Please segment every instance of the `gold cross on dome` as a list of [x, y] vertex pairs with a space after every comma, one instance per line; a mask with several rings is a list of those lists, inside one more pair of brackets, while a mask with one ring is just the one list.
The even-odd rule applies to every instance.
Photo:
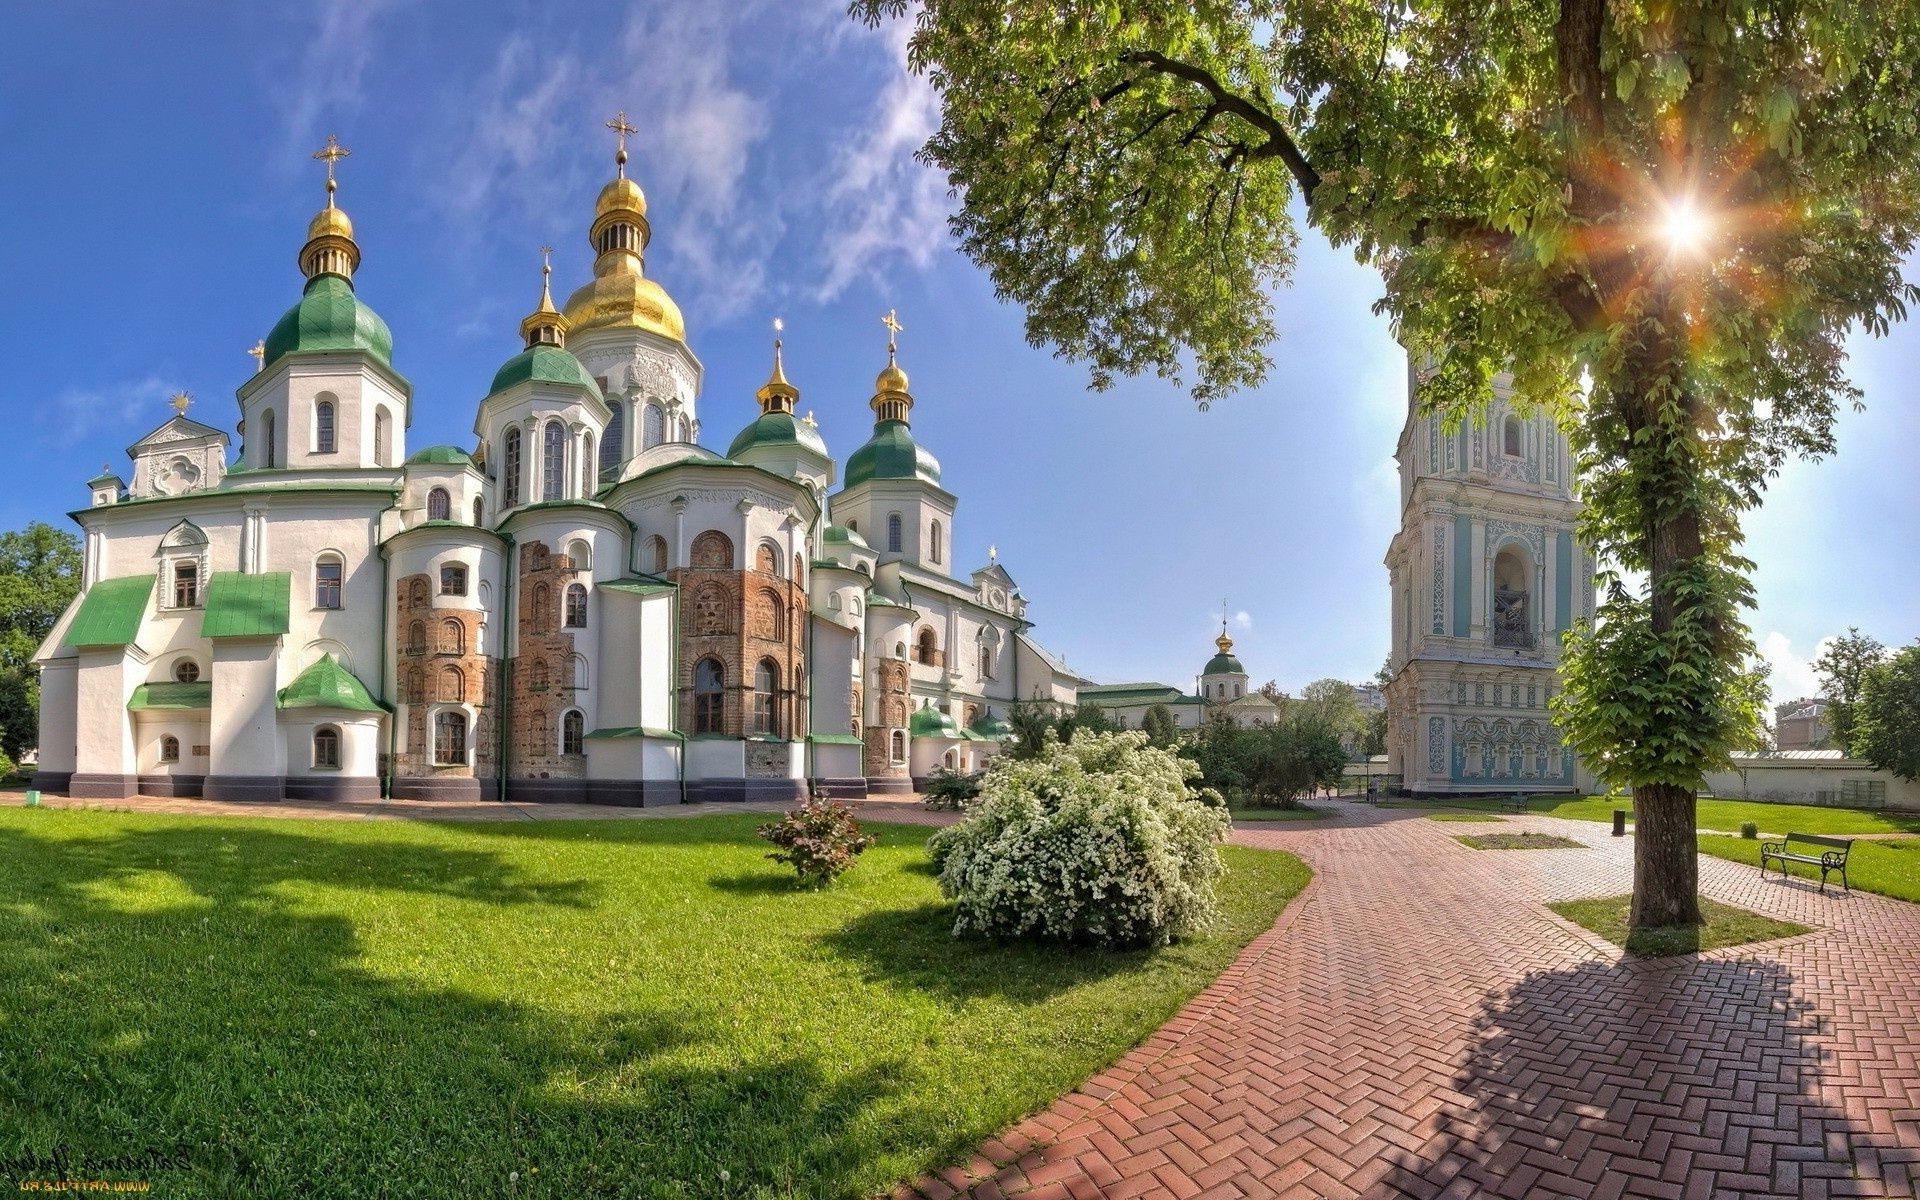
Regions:
[[554, 248], [550, 245], [542, 245], [539, 248], [543, 258], [543, 278], [551, 275], [550, 257]]
[[265, 348], [263, 339], [257, 341], [255, 345], [246, 351], [256, 361], [256, 372], [264, 367]]
[[888, 331], [888, 348], [890, 356], [896, 352], [896, 335], [904, 329], [903, 325], [898, 321], [895, 310], [890, 308], [887, 314], [881, 319], [881, 323]]
[[624, 110], [620, 110], [613, 120], [605, 122], [606, 127], [616, 132], [617, 140], [616, 162], [620, 176], [624, 178], [624, 167], [628, 157], [625, 143], [627, 136], [638, 132], [637, 128], [628, 123]]
[[329, 133], [326, 144], [321, 150], [315, 152], [311, 157], [325, 162], [327, 175], [326, 184], [330, 205], [337, 186], [335, 176], [335, 164], [341, 159], [351, 154], [350, 149], [340, 145], [335, 134]]
[[170, 398], [170, 402], [177, 415], [184, 415], [192, 401], [189, 393], [183, 391], [175, 394]]

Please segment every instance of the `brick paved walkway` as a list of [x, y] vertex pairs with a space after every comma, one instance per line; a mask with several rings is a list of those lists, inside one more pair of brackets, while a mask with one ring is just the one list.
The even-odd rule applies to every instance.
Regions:
[[1714, 898], [1816, 927], [1803, 937], [1682, 959], [1638, 963], [1540, 907], [1543, 900], [1622, 893], [1630, 888], [1630, 839], [1612, 840], [1602, 824], [1511, 816], [1500, 829], [1561, 833], [1590, 848], [1554, 851], [1472, 851], [1450, 839], [1475, 827], [1342, 803], [1337, 825], [1239, 828], [1236, 842], [1295, 851], [1315, 867], [1316, 881], [1225, 975], [1145, 1043], [1077, 1091], [914, 1190], [930, 1197], [1293, 1197], [1576, 1196], [1580, 1197], [1911, 1196], [1920, 1177], [1920, 907], [1867, 894], [1819, 896], [1810, 884], [1761, 882], [1757, 869], [1703, 857], [1703, 890]]

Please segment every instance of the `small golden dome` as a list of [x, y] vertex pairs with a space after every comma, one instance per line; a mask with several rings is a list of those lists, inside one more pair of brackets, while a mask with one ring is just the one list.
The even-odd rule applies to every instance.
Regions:
[[337, 236], [351, 239], [353, 235], [353, 225], [344, 210], [330, 204], [316, 215], [310, 223], [307, 236], [310, 241], [325, 236]]
[[907, 374], [894, 363], [890, 362], [877, 377], [875, 387], [876, 392], [907, 392], [910, 388]]
[[564, 313], [568, 328], [574, 334], [601, 328], [639, 328], [679, 342], [685, 340], [684, 318], [678, 306], [660, 285], [629, 268], [616, 257], [613, 269], [596, 277], [573, 293], [567, 302]]
[[647, 213], [647, 203], [642, 189], [632, 180], [623, 175], [608, 183], [602, 190], [596, 202], [596, 218], [616, 212], [631, 212], [643, 216]]

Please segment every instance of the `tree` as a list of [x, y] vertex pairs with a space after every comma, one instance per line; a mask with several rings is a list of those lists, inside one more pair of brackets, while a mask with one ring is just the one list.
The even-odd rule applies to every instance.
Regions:
[[1165, 703], [1155, 703], [1142, 714], [1141, 730], [1147, 734], [1151, 746], [1158, 748], [1169, 748], [1178, 738], [1178, 729], [1174, 714]]
[[1856, 718], [1849, 752], [1908, 781], [1920, 780], [1920, 642], [1892, 654], [1885, 662], [1865, 670], [1853, 711]]
[[[1201, 404], [1263, 380], [1275, 331], [1270, 291], [1292, 272], [1298, 218], [1382, 273], [1381, 310], [1416, 364], [1417, 402], [1453, 427], [1486, 409], [1496, 373], [1508, 372], [1517, 406], [1551, 413], [1570, 433], [1582, 482], [1581, 542], [1608, 564], [1597, 621], [1570, 636], [1555, 714], [1569, 742], [1605, 782], [1636, 794], [1634, 926], [1698, 924], [1694, 799], [1706, 773], [1751, 739], [1762, 699], [1748, 674], [1751, 564], [1738, 554], [1742, 518], [1786, 459], [1830, 452], [1836, 408], [1861, 396], [1843, 372], [1849, 331], [1884, 332], [1917, 294], [1899, 274], [1920, 219], [1920, 57], [1912, 2], [1860, 5], [1833, 0], [1648, 5], [1586, 0], [1277, 3], [1272, 1], [921, 0], [908, 57], [940, 93], [943, 122], [922, 151], [962, 196], [953, 230], [1002, 295], [1026, 307], [1029, 339], [1089, 364], [1094, 388], [1146, 371], [1180, 382], [1189, 363]], [[852, 0], [853, 13], [873, 23], [909, 11], [909, 0]]]
[[1345, 747], [1354, 752], [1360, 752], [1366, 741], [1369, 723], [1367, 713], [1362, 709], [1354, 686], [1338, 679], [1326, 678], [1309, 683], [1301, 692], [1301, 708], [1331, 728]]
[[0, 751], [14, 761], [37, 746], [39, 693], [37, 672], [32, 663], [33, 656], [78, 591], [82, 572], [80, 545], [74, 535], [38, 521], [24, 530], [0, 533]]
[[1321, 717], [1304, 710], [1270, 726], [1257, 726], [1246, 731], [1251, 764], [1249, 789], [1256, 804], [1294, 808], [1300, 797], [1338, 783], [1349, 759], [1338, 732]]
[[1835, 742], [1849, 753], [1853, 754], [1852, 734], [1854, 723], [1854, 707], [1860, 697], [1865, 676], [1873, 668], [1887, 660], [1887, 648], [1872, 636], [1861, 633], [1857, 627], [1849, 627], [1846, 634], [1830, 640], [1812, 665], [1822, 684], [1821, 696], [1828, 701], [1828, 724]]

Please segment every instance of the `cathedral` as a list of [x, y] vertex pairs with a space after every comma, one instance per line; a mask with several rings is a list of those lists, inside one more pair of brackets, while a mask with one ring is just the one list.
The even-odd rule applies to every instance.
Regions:
[[1194, 692], [1186, 693], [1176, 686], [1154, 682], [1125, 683], [1108, 685], [1082, 684], [1077, 691], [1077, 703], [1099, 707], [1122, 728], [1141, 729], [1147, 711], [1156, 706], [1165, 706], [1178, 729], [1195, 730], [1211, 719], [1224, 719], [1241, 726], [1268, 725], [1277, 722], [1284, 710], [1284, 704], [1249, 686], [1249, 675], [1233, 652], [1234, 644], [1223, 617], [1221, 632], [1214, 642], [1215, 652], [1196, 675]]
[[1392, 635], [1387, 687], [1389, 771], [1415, 794], [1591, 790], [1593, 781], [1561, 738], [1546, 705], [1555, 691], [1563, 635], [1594, 611], [1594, 560], [1573, 536], [1578, 513], [1568, 441], [1549, 414], [1519, 412], [1512, 402], [1510, 380], [1496, 379], [1494, 403], [1485, 417], [1449, 433], [1442, 418], [1420, 412], [1410, 365], [1408, 416], [1397, 443], [1402, 523], [1386, 554], [1392, 592]]
[[906, 792], [939, 767], [976, 770], [1007, 738], [1006, 711], [1016, 698], [1071, 702], [1080, 681], [1032, 639], [1027, 600], [997, 559], [961, 576], [952, 563], [956, 498], [910, 427], [914, 402], [889, 313], [886, 363], [873, 384], [873, 434], [839, 466], [785, 371], [777, 339], [768, 376], [723, 454], [700, 444], [701, 367], [674, 299], [643, 269], [650, 238], [647, 198], [627, 173], [623, 118], [616, 174], [596, 198], [589, 233], [594, 276], [557, 307], [547, 286], [519, 329], [525, 348], [504, 361], [474, 409], [474, 449], [406, 446], [415, 401], [386, 324], [358, 294], [361, 249], [335, 195], [334, 162], [348, 152], [328, 139], [326, 199], [298, 255], [305, 290], [255, 349], [256, 370], [238, 389], [238, 454], [225, 431], [192, 418], [182, 395], [170, 420], [132, 445], [128, 477], [106, 470], [89, 482], [91, 505], [72, 514], [84, 532], [84, 588], [41, 647], [40, 788], [81, 797], [194, 796], [233, 800], [411, 798], [561, 800], [635, 804]]

